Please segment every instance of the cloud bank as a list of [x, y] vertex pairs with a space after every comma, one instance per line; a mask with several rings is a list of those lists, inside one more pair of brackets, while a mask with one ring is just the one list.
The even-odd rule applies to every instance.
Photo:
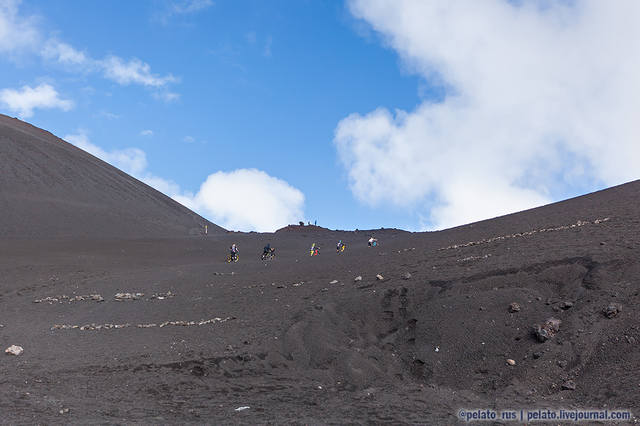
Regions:
[[373, 206], [389, 203], [428, 213], [427, 228], [444, 228], [537, 206], [569, 194], [636, 179], [640, 174], [640, 120], [635, 119], [640, 105], [640, 2], [625, 0], [612, 3], [593, 0], [566, 2], [489, 0], [485, 2], [386, 0], [353, 0], [348, 3], [351, 14], [367, 23], [402, 59], [405, 67], [446, 92], [443, 100], [426, 99], [413, 111], [378, 109], [365, 114], [353, 114], [343, 119], [336, 128], [334, 141], [339, 156], [348, 173], [350, 188], [357, 198]]
[[255, 169], [240, 169], [229, 172], [219, 172], [209, 175], [196, 194], [185, 192], [175, 182], [161, 178], [149, 172], [146, 153], [138, 148], [129, 148], [118, 150], [106, 151], [91, 142], [84, 131], [66, 135], [63, 139], [133, 176], [226, 229], [248, 231], [270, 232], [287, 225], [304, 219], [304, 196], [301, 191], [293, 187], [283, 180], [273, 177], [262, 171]]

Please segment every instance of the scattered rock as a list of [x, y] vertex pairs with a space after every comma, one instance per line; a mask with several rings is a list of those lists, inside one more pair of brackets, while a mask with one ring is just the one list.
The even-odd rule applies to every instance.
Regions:
[[412, 275], [408, 272], [407, 272], [402, 275], [402, 279], [407, 280], [411, 279]]
[[34, 303], [46, 303], [50, 304], [57, 303], [70, 303], [87, 300], [91, 300], [99, 302], [105, 301], [100, 294], [90, 294], [88, 295], [77, 295], [73, 296], [63, 295], [51, 297], [51, 296], [40, 299], [34, 300]]
[[369, 398], [372, 398], [376, 392], [376, 389], [371, 387], [372, 388], [368, 388], [363, 391], [364, 395]]
[[635, 344], [636, 342], [636, 341], [635, 337], [631, 336], [625, 336], [628, 343], [631, 344]]
[[558, 360], [557, 363], [559, 367], [564, 368], [567, 366], [567, 361], [565, 360]]
[[512, 359], [507, 359], [506, 361], [508, 365], [513, 366], [517, 365], [516, 364], [516, 361]]
[[236, 413], [237, 412], [243, 411], [251, 408], [248, 406], [241, 406], [235, 409]]
[[559, 319], [551, 318], [542, 324], [534, 325], [533, 331], [538, 341], [543, 342], [555, 336], [559, 329], [561, 321]]
[[70, 408], [64, 408], [59, 410], [59, 414], [63, 415], [64, 414], [68, 414], [70, 410], [68, 409]]
[[603, 310], [604, 315], [608, 318], [612, 318], [618, 315], [622, 310], [622, 305], [618, 303], [611, 303], [605, 308]]
[[532, 355], [534, 359], [540, 359], [538, 358], [542, 357], [543, 353], [541, 352], [534, 352]]
[[509, 305], [509, 312], [513, 313], [518, 312], [521, 310], [521, 306], [516, 302], [514, 302]]
[[362, 276], [358, 276], [354, 278], [354, 282], [357, 282], [362, 281]]
[[295, 287], [298, 287], [304, 284], [304, 282], [296, 282], [298, 283], [293, 283], [294, 288]]
[[176, 295], [170, 291], [169, 291], [165, 293], [155, 293], [148, 298], [151, 300], [155, 299], [159, 300], [162, 300], [174, 297]]
[[333, 280], [328, 284], [336, 284], [340, 281], [337, 280]]
[[574, 381], [570, 379], [571, 380], [567, 380], [564, 384], [563, 382], [562, 389], [565, 390], [574, 390], [576, 389], [576, 385]]
[[12, 345], [4, 351], [6, 352], [4, 353], [17, 356], [22, 354], [24, 350], [23, 349], [21, 346], [13, 345]]
[[145, 295], [142, 293], [117, 293], [114, 295], [114, 299], [118, 301], [137, 300], [143, 297]]
[[570, 309], [573, 305], [573, 302], [567, 301], [562, 301], [559, 306], [561, 310], [566, 310]]
[[377, 274], [376, 277], [376, 279], [381, 281], [385, 279], [384, 278], [381, 274]]
[[[154, 323], [144, 324], [137, 324], [136, 328], [148, 328], [157, 327], [162, 328], [168, 326], [200, 326], [210, 324], [221, 323], [236, 319], [233, 317], [219, 318], [217, 317], [212, 319], [197, 321], [168, 321], [158, 324]], [[105, 330], [116, 329], [122, 329], [132, 327], [132, 324], [128, 323], [122, 324], [114, 324], [110, 323], [102, 324], [97, 324], [94, 323], [90, 324], [81, 325], [59, 324], [54, 324], [51, 328], [51, 330], [64, 330], [73, 329], [83, 331]]]

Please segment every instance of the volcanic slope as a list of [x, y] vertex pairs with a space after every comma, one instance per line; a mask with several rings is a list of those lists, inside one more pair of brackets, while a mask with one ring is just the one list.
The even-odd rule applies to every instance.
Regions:
[[205, 223], [209, 226], [208, 231], [214, 233], [222, 230], [154, 189], [87, 153], [45, 131], [16, 119], [0, 115], [0, 215], [0, 238], [27, 238], [38, 239], [55, 238], [176, 237], [203, 232]]
[[[40, 423], [251, 424], [278, 423], [315, 424], [369, 423], [456, 424], [461, 409], [627, 409], [640, 414], [640, 288], [640, 182], [637, 181], [566, 201], [448, 230], [429, 233], [412, 233], [391, 229], [352, 232], [332, 231], [313, 226], [291, 226], [274, 233], [218, 233], [171, 238], [96, 238], [0, 240], [0, 349], [15, 345], [25, 348], [22, 356], [4, 355], [0, 364], [0, 424]], [[532, 330], [552, 317], [561, 321], [556, 334], [541, 342]], [[239, 244], [240, 262], [224, 262], [230, 243]], [[277, 249], [275, 260], [260, 261], [260, 253], [267, 242]], [[373, 233], [381, 245], [369, 248], [365, 242]], [[340, 239], [348, 245], [344, 253], [336, 253], [335, 244]], [[308, 256], [313, 242], [320, 246], [320, 256]], [[3, 216], [3, 226], [15, 225]]]

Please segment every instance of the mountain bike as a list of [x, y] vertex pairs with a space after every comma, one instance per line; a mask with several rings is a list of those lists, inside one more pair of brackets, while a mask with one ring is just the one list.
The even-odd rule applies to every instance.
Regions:
[[261, 260], [270, 260], [274, 258], [275, 256], [275, 248], [271, 248], [269, 252], [267, 253], [262, 252], [264, 253], [261, 256]]

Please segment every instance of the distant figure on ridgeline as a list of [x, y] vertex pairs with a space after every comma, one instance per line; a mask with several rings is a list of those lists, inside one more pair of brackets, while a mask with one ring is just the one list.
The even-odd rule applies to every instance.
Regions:
[[310, 252], [310, 256], [315, 256], [319, 255], [319, 246], [314, 242], [311, 247]]
[[368, 241], [368, 246], [371, 247], [377, 246], [377, 239], [372, 236], [371, 236], [369, 240]]
[[273, 258], [275, 255], [275, 248], [273, 248], [269, 245], [271, 244], [269, 243], [263, 248], [263, 252], [261, 258], [263, 260], [265, 260]]
[[340, 253], [345, 251], [346, 245], [340, 240], [337, 244], [336, 249], [337, 253]]

